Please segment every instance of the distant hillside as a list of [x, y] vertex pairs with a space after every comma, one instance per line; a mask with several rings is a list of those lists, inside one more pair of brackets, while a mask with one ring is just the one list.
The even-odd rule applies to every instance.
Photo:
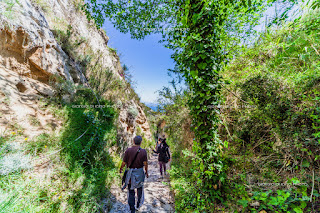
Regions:
[[159, 105], [157, 103], [153, 103], [147, 102], [144, 104], [153, 110], [153, 111], [157, 111]]

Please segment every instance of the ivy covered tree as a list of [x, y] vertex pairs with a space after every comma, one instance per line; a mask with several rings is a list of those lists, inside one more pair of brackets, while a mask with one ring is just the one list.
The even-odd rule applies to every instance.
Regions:
[[261, 17], [264, 10], [274, 2], [274, 0], [263, 1], [259, 0], [245, 0], [241, 1], [227, 0], [119, 0], [115, 1], [109, 0], [102, 1], [92, 0], [85, 5], [89, 16], [93, 17], [98, 25], [102, 26], [105, 17], [109, 19], [117, 29], [124, 33], [130, 33], [132, 38], [141, 39], [152, 33], [161, 33], [164, 45], [174, 51], [172, 57], [176, 64], [174, 72], [181, 74], [184, 78], [191, 92], [188, 103], [193, 121], [193, 130], [195, 134], [192, 165], [198, 169], [194, 176], [194, 183], [199, 189], [195, 208], [201, 211], [205, 211], [215, 199], [223, 200], [219, 186], [223, 186], [226, 179], [224, 161], [221, 154], [223, 145], [217, 133], [217, 129], [219, 122], [219, 111], [217, 107], [220, 103], [220, 92], [223, 81], [219, 73], [222, 67], [232, 55], [232, 51], [235, 45], [243, 42], [246, 37]]

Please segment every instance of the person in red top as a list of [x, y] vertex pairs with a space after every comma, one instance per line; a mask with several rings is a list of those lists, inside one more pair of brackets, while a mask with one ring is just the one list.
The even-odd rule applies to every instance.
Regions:
[[[129, 191], [128, 196], [128, 203], [130, 207], [131, 213], [135, 213], [136, 209], [140, 208], [144, 201], [143, 190], [143, 186], [145, 175], [148, 179], [148, 164], [147, 153], [145, 149], [141, 149], [140, 144], [141, 146], [142, 138], [141, 136], [136, 136], [134, 139], [134, 143], [135, 145], [131, 147], [126, 150], [124, 155], [122, 164], [120, 168], [120, 173], [122, 173], [122, 168], [126, 165], [129, 169], [125, 183], [124, 188], [127, 186]], [[134, 189], [137, 189], [137, 194], [138, 196], [136, 208], [135, 206], [135, 193]], [[145, 171], [146, 172], [142, 171], [144, 166]]]

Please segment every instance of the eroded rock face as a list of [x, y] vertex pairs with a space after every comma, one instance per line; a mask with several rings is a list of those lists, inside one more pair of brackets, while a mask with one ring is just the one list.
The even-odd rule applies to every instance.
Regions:
[[[19, 72], [19, 74], [47, 83], [50, 75], [56, 74], [62, 76], [67, 80], [74, 82], [80, 80], [71, 77], [71, 74], [77, 70], [73, 69], [69, 58], [62, 50], [55, 39], [55, 38], [43, 13], [35, 8], [28, 0], [21, 1], [12, 8], [14, 15], [11, 19], [1, 16], [0, 23], [0, 63], [5, 67]], [[82, 77], [78, 72], [75, 76]], [[5, 5], [5, 3], [0, 4]]]
[[[130, 102], [124, 103], [120, 106], [119, 124], [124, 131], [120, 131], [118, 136], [120, 141], [121, 140], [130, 142], [125, 145], [127, 146], [122, 147], [123, 150], [129, 146], [127, 145], [131, 145], [133, 139], [138, 131], [139, 127], [141, 131], [141, 136], [148, 140], [152, 140], [152, 136], [150, 131], [150, 127], [145, 114], [141, 107], [138, 104], [131, 100]], [[132, 109], [136, 109], [136, 114], [132, 113]]]
[[19, 126], [23, 128], [26, 135], [31, 138], [45, 132], [59, 131], [60, 127], [62, 126], [62, 122], [54, 118], [54, 115], [48, 109], [41, 107], [39, 99], [40, 100], [45, 94], [53, 96], [54, 92], [50, 86], [34, 79], [21, 76], [15, 71], [0, 66], [0, 114], [1, 112], [0, 121], [0, 132], [3, 133], [7, 131], [12, 126], [18, 127]]
[[[86, 77], [92, 73], [85, 73], [77, 62], [73, 55], [86, 55], [88, 51], [98, 54], [97, 60], [88, 63], [101, 64], [101, 69], [106, 69], [111, 70], [120, 80], [124, 80], [119, 74], [122, 68], [118, 57], [114, 52], [110, 51], [107, 45], [109, 39], [102, 30], [97, 30], [92, 23], [88, 21], [84, 14], [76, 9], [74, 1], [64, 0], [50, 0], [44, 1], [47, 7], [46, 12], [40, 7], [34, 4], [29, 0], [19, 0], [19, 4], [15, 4], [11, 9], [12, 13], [11, 17], [7, 17], [3, 11], [6, 10], [6, 3], [0, 1], [0, 93], [11, 100], [2, 106], [1, 112], [7, 116], [2, 116], [3, 120], [0, 120], [0, 127], [5, 130], [11, 117], [15, 117], [18, 123], [29, 116], [40, 116], [36, 100], [43, 96], [54, 96], [54, 91], [49, 84], [50, 76], [57, 75], [74, 84], [86, 84]], [[151, 140], [151, 135], [149, 125], [146, 117], [138, 102], [133, 100], [129, 100], [120, 107], [119, 126], [119, 139], [123, 141], [124, 146], [129, 146], [139, 127], [146, 138]], [[59, 45], [56, 34], [66, 31], [66, 29], [72, 29], [72, 35], [70, 39], [79, 44], [74, 50], [77, 54], [67, 54], [64, 48]], [[136, 107], [138, 114], [134, 115], [127, 112], [130, 106]], [[82, 41], [78, 41], [80, 37]], [[46, 115], [46, 111], [42, 114]]]

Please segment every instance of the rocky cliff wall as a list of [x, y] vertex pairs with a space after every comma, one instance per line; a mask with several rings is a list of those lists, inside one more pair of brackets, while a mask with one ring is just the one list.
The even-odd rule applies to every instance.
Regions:
[[[146, 116], [138, 100], [130, 97], [136, 97], [133, 90], [127, 87], [113, 88], [113, 84], [103, 81], [105, 76], [100, 73], [106, 70], [112, 74], [112, 81], [126, 84], [119, 58], [115, 52], [107, 45], [109, 39], [104, 31], [97, 29], [93, 22], [88, 21], [83, 12], [79, 9], [82, 1], [62, 0], [33, 1], [27, 0], [21, 0], [17, 2], [9, 1], [0, 2], [0, 80], [1, 110], [0, 125], [1, 131], [5, 131], [14, 123], [22, 126], [27, 129], [26, 133], [32, 136], [51, 129], [45, 128], [48, 123], [57, 126], [61, 126], [45, 108], [39, 107], [39, 99], [44, 96], [55, 96], [55, 90], [50, 83], [50, 76], [59, 76], [74, 85], [83, 85], [89, 87], [87, 79], [94, 78], [98, 83], [98, 88], [106, 98], [110, 98], [117, 103], [120, 113], [118, 121], [119, 130], [118, 134], [121, 141], [128, 142], [134, 137], [138, 129], [141, 129], [146, 139], [152, 140], [150, 129]], [[32, 127], [30, 116], [38, 119], [41, 125], [37, 127]], [[75, 91], [71, 88], [69, 92], [70, 98]], [[130, 145], [123, 142], [124, 146]]]

